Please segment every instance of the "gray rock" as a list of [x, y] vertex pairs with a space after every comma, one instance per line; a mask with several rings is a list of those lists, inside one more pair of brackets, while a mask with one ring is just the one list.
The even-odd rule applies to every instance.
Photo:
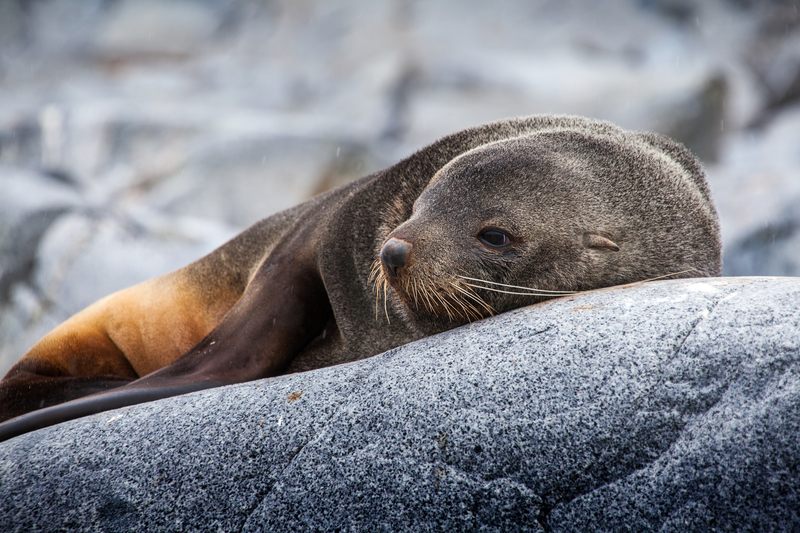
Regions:
[[35, 284], [50, 302], [55, 302], [69, 317], [106, 295], [183, 266], [210, 252], [224, 241], [220, 236], [232, 237], [233, 233], [220, 230], [215, 234], [210, 230], [208, 238], [198, 242], [187, 238], [157, 236], [128, 218], [116, 218], [106, 213], [71, 213], [54, 223], [40, 243], [34, 276]]
[[724, 129], [725, 102], [728, 97], [728, 82], [722, 74], [710, 78], [698, 93], [687, 100], [683, 106], [670, 108], [671, 116], [663, 118], [662, 132], [684, 144], [688, 148], [705, 164], [717, 162], [719, 158], [719, 151], [722, 140]]
[[366, 175], [391, 163], [381, 160], [365, 147], [349, 143], [344, 139], [317, 139], [282, 135], [231, 139], [225, 142], [217, 138], [212, 145], [195, 150], [184, 167], [157, 182], [149, 192], [146, 200], [147, 204], [166, 213], [185, 216], [198, 214], [239, 227], [246, 227], [269, 215], [290, 208], [327, 189]]
[[30, 276], [33, 266], [39, 242], [52, 223], [68, 209], [80, 204], [80, 198], [76, 191], [67, 185], [39, 173], [23, 169], [0, 165], [0, 190], [4, 191], [0, 198], [0, 303], [8, 301], [11, 284], [24, 280]]
[[431, 531], [711, 531], [787, 531], [800, 527], [800, 294], [800, 278], [721, 278], [641, 284], [560, 299], [501, 315], [355, 363], [202, 392], [105, 413], [24, 435], [0, 445], [0, 529], [7, 531], [51, 530]]
[[[181, 267], [211, 251], [236, 233], [235, 229], [209, 221], [163, 216], [146, 212], [105, 212], [89, 207], [68, 187], [56, 195], [57, 188], [46, 188], [47, 195], [37, 189], [37, 182], [44, 178], [29, 175], [25, 181], [6, 182], [8, 192], [24, 196], [28, 201], [13, 202], [14, 209], [0, 213], [0, 376], [4, 374], [38, 340], [61, 322], [102, 297], [145, 280]], [[0, 172], [0, 187], [5, 183]]]
[[765, 93], [766, 104], [764, 114], [756, 120], [757, 124], [767, 120], [782, 107], [795, 104], [800, 98], [800, 27], [800, 14], [795, 3], [765, 2], [760, 8], [760, 22], [757, 37], [751, 44], [746, 59], [760, 82]]
[[781, 215], [764, 227], [753, 231], [725, 249], [723, 266], [725, 275], [737, 276], [754, 275], [779, 276], [800, 276], [800, 198], [797, 198]]
[[[720, 217], [724, 248], [734, 247], [750, 235], [770, 225], [778, 225], [783, 214], [791, 211], [800, 198], [800, 153], [797, 149], [797, 133], [800, 129], [800, 105], [786, 110], [760, 131], [743, 131], [729, 136], [718, 164], [706, 167], [710, 185]], [[767, 272], [747, 272], [742, 275], [765, 275]]]
[[184, 0], [139, 0], [135, 2], [128, 0], [121, 0], [110, 10], [97, 36], [94, 44], [98, 53], [109, 56], [164, 55], [191, 55], [212, 38], [220, 25], [219, 16], [213, 8], [215, 2], [192, 2]]

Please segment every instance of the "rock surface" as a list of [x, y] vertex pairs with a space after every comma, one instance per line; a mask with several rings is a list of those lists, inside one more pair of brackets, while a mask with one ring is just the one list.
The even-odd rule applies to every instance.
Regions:
[[0, 528], [4, 531], [354, 531], [788, 531], [800, 528], [800, 280], [791, 278], [723, 278], [658, 282], [604, 290], [552, 301], [501, 315], [355, 363], [202, 392], [105, 413], [17, 437], [0, 445]]
[[753, 231], [736, 242], [728, 249], [728, 259], [724, 266], [724, 274], [733, 276], [742, 275], [755, 271], [772, 276], [800, 276], [800, 197], [797, 203], [787, 209], [771, 223], [762, 228]]

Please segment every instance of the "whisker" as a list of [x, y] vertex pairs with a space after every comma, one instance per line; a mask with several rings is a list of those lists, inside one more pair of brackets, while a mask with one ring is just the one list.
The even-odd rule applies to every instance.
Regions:
[[[567, 295], [572, 294], [576, 294], [576, 291], [557, 291], [541, 289], [512, 285], [496, 282], [468, 277], [459, 275], [460, 278], [473, 281], [510, 288], [538, 292], [536, 293], [557, 294]], [[488, 287], [479, 286], [470, 284], [465, 284], [471, 287], [487, 289], [488, 290], [495, 290], [499, 292], [504, 292], [497, 289], [492, 289]], [[510, 293], [513, 294], [520, 294], [518, 293]]]
[[473, 311], [469, 308], [475, 309], [470, 303], [458, 298], [453, 298], [454, 302], [460, 306], [463, 312], [460, 316], [463, 316], [469, 320], [471, 320], [474, 315]]
[[435, 295], [445, 308], [447, 310], [448, 316], [451, 321], [461, 315], [458, 311], [454, 304], [437, 291], [436, 290]]
[[[581, 294], [588, 291], [561, 291], [541, 289], [507, 284], [458, 275], [454, 278], [444, 279], [439, 282], [433, 282], [429, 270], [426, 275], [412, 277], [403, 281], [405, 294], [409, 296], [414, 306], [425, 309], [429, 313], [442, 315], [446, 313], [450, 321], [461, 318], [471, 321], [494, 315], [498, 312], [482, 298], [474, 289], [478, 289], [511, 295], [549, 297]], [[391, 323], [388, 311], [388, 299], [389, 283], [382, 270], [380, 262], [376, 260], [372, 266], [369, 277], [375, 288], [375, 313], [377, 321], [379, 312], [379, 301], [383, 291], [384, 313], [388, 323]], [[629, 285], [654, 281], [699, 270], [694, 268], [667, 274], [631, 283]], [[467, 280], [481, 284], [468, 283], [460, 280]]]
[[661, 279], [667, 277], [681, 274], [693, 271], [700, 272], [697, 268], [690, 268], [683, 271], [670, 273], [660, 276], [639, 281], [638, 283], [642, 283], [649, 282]]
[[467, 296], [480, 305], [484, 307], [490, 315], [490, 316], [495, 314], [496, 310], [489, 305], [486, 301], [471, 289], [473, 288], [465, 287], [459, 287]]
[[378, 265], [377, 261], [374, 261], [372, 266], [368, 280], [371, 284], [372, 282], [375, 292], [375, 316], [376, 322], [378, 319], [378, 314], [380, 291], [381, 280], [379, 276]]
[[385, 315], [387, 319], [387, 323], [391, 324], [390, 319], [388, 312], [388, 306], [387, 302], [388, 300], [387, 291], [387, 287], [388, 283], [384, 281], [383, 285], [384, 301], [384, 307]]
[[[471, 299], [484, 306], [487, 310], [491, 309], [482, 299], [471, 293], [454, 282], [450, 282], [450, 284], [453, 288], [461, 293], [466, 297]], [[459, 300], [460, 305], [469, 307], [470, 311], [470, 316], [474, 316], [477, 320], [483, 318], [483, 315], [480, 310], [467, 300]]]
[[509, 291], [488, 287], [465, 283], [465, 285], [472, 287], [495, 292], [514, 295], [531, 296], [557, 296], [578, 294], [578, 292], [572, 291], [549, 291], [534, 289], [526, 289], [533, 292], [519, 292]]
[[369, 279], [370, 282], [377, 282], [381, 274], [380, 269], [380, 264], [379, 260], [375, 260], [372, 265], [370, 272]]
[[437, 291], [433, 291], [432, 296], [440, 303], [447, 313], [449, 320], [452, 321], [454, 317], [453, 314], [454, 309]]
[[430, 297], [429, 292], [423, 281], [422, 282], [422, 293], [425, 298], [426, 306], [427, 310], [432, 313], [434, 313], [434, 305]]

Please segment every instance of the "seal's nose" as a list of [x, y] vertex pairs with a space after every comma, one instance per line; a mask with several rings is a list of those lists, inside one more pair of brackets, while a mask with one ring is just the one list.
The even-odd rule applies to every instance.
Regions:
[[395, 238], [390, 238], [384, 245], [380, 253], [380, 258], [384, 266], [393, 276], [397, 276], [396, 269], [405, 266], [408, 260], [409, 254], [412, 248], [412, 244]]

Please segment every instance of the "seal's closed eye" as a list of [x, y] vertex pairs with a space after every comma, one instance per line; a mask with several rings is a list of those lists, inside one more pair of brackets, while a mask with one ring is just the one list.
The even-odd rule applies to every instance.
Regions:
[[583, 245], [587, 248], [599, 249], [604, 250], [617, 252], [621, 249], [616, 243], [609, 239], [600, 235], [592, 233], [585, 233], [583, 236]]

